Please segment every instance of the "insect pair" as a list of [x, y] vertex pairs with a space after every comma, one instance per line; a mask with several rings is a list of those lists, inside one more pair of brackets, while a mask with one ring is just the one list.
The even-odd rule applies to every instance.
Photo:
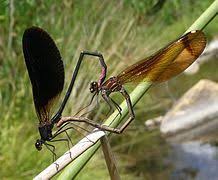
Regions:
[[[43, 144], [54, 154], [55, 147], [47, 142], [62, 141], [68, 141], [68, 139], [56, 139], [57, 136], [63, 133], [67, 134], [67, 130], [73, 128], [66, 126], [73, 121], [85, 122], [95, 127], [108, 131], [118, 133], [122, 133], [135, 117], [130, 97], [123, 85], [127, 83], [136, 82], [149, 82], [156, 83], [166, 81], [182, 72], [193, 63], [204, 50], [206, 43], [206, 39], [204, 33], [199, 30], [189, 32], [176, 40], [172, 42], [149, 57], [141, 60], [122, 71], [118, 76], [112, 77], [105, 81], [107, 69], [103, 56], [99, 53], [85, 51], [81, 53], [72, 76], [71, 81], [65, 96], [56, 114], [51, 118], [51, 110], [56, 101], [63, 89], [64, 83], [64, 68], [62, 59], [59, 51], [55, 43], [47, 32], [38, 27], [32, 27], [25, 30], [23, 37], [23, 49], [24, 57], [27, 68], [32, 86], [32, 90], [35, 108], [39, 121], [38, 129], [41, 137], [36, 141], [35, 146], [38, 150], [41, 150]], [[129, 112], [129, 117], [123, 125], [119, 128], [113, 128], [101, 125], [89, 119], [81, 117], [76, 117], [72, 120], [62, 118], [62, 113], [70, 95], [84, 56], [93, 56], [98, 57], [102, 70], [99, 80], [90, 84], [90, 92], [95, 94], [93, 96], [101, 94], [103, 98], [111, 108], [115, 106], [121, 115], [122, 110], [109, 95], [114, 92], [120, 92], [126, 100]], [[58, 128], [57, 131], [52, 135], [52, 130], [56, 124]]]

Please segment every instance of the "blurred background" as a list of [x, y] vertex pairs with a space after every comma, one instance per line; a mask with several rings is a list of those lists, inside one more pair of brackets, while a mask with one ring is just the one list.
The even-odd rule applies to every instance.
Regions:
[[[25, 0], [27, 1], [0, 0], [0, 133], [0, 179], [31, 179], [40, 172], [52, 162], [52, 155], [45, 147], [39, 153], [35, 148], [34, 144], [39, 135], [37, 127], [38, 121], [34, 108], [30, 82], [24, 62], [22, 50], [22, 36], [25, 29], [31, 26], [38, 26], [46, 30], [55, 41], [62, 55], [65, 68], [65, 89], [61, 96], [63, 98], [81, 50], [98, 51], [103, 54], [108, 66], [108, 77], [117, 74], [129, 65], [151, 54], [178, 37], [185, 32], [190, 25], [209, 7], [213, 0], [198, 1], [190, 0], [149, 0], [145, 1], [127, 0], [114, 1], [104, 0], [87, 1], [83, 0], [43, 1]], [[136, 118], [122, 135], [111, 135], [110, 140], [113, 151], [117, 160], [122, 179], [175, 179], [180, 176], [179, 170], [173, 161], [172, 152], [172, 147], [161, 135], [158, 129], [148, 131], [145, 125], [146, 120], [165, 115], [183, 94], [201, 79], [208, 79], [218, 83], [217, 56], [213, 57], [200, 66], [198, 71], [191, 75], [182, 74], [167, 83], [152, 87], [134, 108]], [[64, 113], [66, 115], [72, 115], [90, 102], [89, 84], [92, 80], [97, 80], [101, 71], [98, 60], [88, 57], [84, 62], [78, 76], [75, 86]], [[99, 179], [110, 179], [101, 149], [99, 150], [77, 177], [77, 179]], [[99, 107], [89, 114], [90, 118], [100, 121], [104, 120], [109, 109], [102, 100]], [[218, 37], [218, 24], [216, 18], [204, 30], [209, 43]], [[86, 132], [71, 131], [72, 142], [76, 143]], [[200, 169], [187, 168], [185, 172], [187, 176], [193, 178], [197, 177]], [[58, 156], [68, 150], [66, 144], [58, 142], [56, 152]], [[119, 102], [123, 100], [121, 96], [116, 94], [112, 97]], [[127, 87], [129, 93], [135, 86], [134, 84]], [[214, 143], [218, 136], [214, 136]], [[212, 159], [216, 160], [217, 156]]]

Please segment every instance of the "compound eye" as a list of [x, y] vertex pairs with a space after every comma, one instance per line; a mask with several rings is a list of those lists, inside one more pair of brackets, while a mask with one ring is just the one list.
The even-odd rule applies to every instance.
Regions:
[[90, 92], [93, 93], [94, 91], [94, 89], [92, 88], [90, 88]]
[[39, 151], [42, 149], [42, 142], [39, 140], [37, 140], [35, 144], [36, 149]]
[[89, 89], [91, 93], [93, 93], [97, 91], [98, 90], [98, 86], [97, 82], [93, 82], [90, 84], [90, 88]]

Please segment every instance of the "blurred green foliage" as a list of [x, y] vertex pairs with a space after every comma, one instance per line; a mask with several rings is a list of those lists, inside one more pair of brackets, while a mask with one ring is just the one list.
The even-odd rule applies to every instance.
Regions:
[[[52, 162], [52, 156], [45, 147], [40, 153], [35, 150], [34, 143], [39, 135], [37, 131], [37, 118], [34, 111], [30, 84], [22, 55], [22, 34], [27, 27], [33, 26], [40, 26], [51, 34], [58, 46], [64, 59], [66, 79], [66, 89], [79, 54], [81, 50], [99, 51], [103, 54], [108, 65], [109, 75], [117, 73], [137, 60], [146, 56], [160, 48], [183, 33], [192, 23], [213, 1], [193, 1], [183, 0], [166, 1], [158, 11], [152, 13], [152, 8], [159, 1], [155, 0], [141, 1], [132, 0], [112, 1], [106, 0], [84, 1], [76, 0], [50, 1], [35, 0], [18, 1], [0, 0], [0, 7], [0, 120], [0, 165], [0, 179], [30, 179]], [[158, 133], [144, 133], [144, 120], [166, 113], [172, 102], [171, 95], [177, 98], [201, 78], [208, 78], [218, 81], [218, 75], [216, 69], [217, 65], [214, 61], [205, 65], [198, 74], [191, 77], [183, 75], [173, 80], [170, 84], [171, 94], [162, 86], [154, 87], [150, 94], [145, 96], [135, 108], [136, 114], [136, 119], [129, 129], [122, 135], [118, 137], [116, 135], [111, 138], [112, 145], [119, 161], [118, 162], [122, 177], [128, 179], [138, 178], [147, 179], [166, 177], [168, 172], [163, 166], [161, 158], [165, 156], [168, 149], [164, 144], [164, 140], [159, 137]], [[65, 113], [72, 115], [89, 102], [90, 96], [88, 91], [89, 81], [97, 79], [100, 69], [97, 60], [90, 58], [84, 62]], [[109, 179], [106, 167], [101, 152], [89, 163], [83, 172], [79, 174], [78, 179], [89, 179], [90, 175], [95, 179]], [[89, 116], [95, 119], [104, 119], [107, 110], [101, 102], [101, 107]], [[217, 31], [218, 25], [213, 21], [205, 30], [206, 35], [212, 38]], [[57, 154], [59, 155], [67, 150], [67, 146], [60, 142], [57, 146]], [[72, 132], [72, 138], [75, 142], [81, 134]], [[122, 101], [120, 97], [115, 95], [115, 99]], [[128, 87], [129, 92], [134, 87]], [[99, 166], [96, 171], [96, 162]]]

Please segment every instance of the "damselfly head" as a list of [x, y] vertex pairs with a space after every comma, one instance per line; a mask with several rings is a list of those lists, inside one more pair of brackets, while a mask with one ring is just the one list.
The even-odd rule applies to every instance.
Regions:
[[39, 151], [42, 149], [43, 141], [39, 139], [38, 138], [35, 144], [36, 149]]
[[89, 88], [91, 93], [98, 92], [98, 83], [96, 81], [92, 81], [94, 82], [91, 82], [90, 87], [91, 88]]

